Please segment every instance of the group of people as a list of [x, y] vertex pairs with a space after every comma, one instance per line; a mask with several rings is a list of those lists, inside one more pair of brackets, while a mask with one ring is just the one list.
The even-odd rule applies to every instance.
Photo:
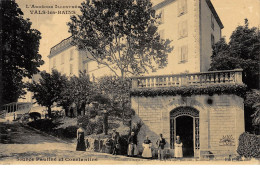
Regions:
[[[137, 156], [138, 152], [137, 147], [137, 139], [133, 132], [132, 131], [131, 135], [128, 140], [128, 156], [134, 157], [132, 156]], [[142, 145], [143, 147], [142, 157], [145, 158], [152, 158], [152, 143], [148, 136], [146, 136], [146, 138], [143, 143]], [[163, 160], [165, 157], [165, 153], [164, 148], [166, 144], [166, 142], [161, 133], [159, 138], [156, 143], [158, 150], [158, 158], [159, 160]], [[181, 158], [183, 157], [183, 153], [182, 148], [183, 145], [181, 141], [179, 136], [177, 136], [176, 139], [176, 141], [174, 145], [175, 147], [174, 152], [174, 156], [177, 158]]]
[[[131, 134], [128, 139], [128, 143], [127, 156], [131, 157], [135, 157], [138, 155], [137, 142], [137, 137], [134, 132], [131, 132]], [[112, 155], [116, 155], [120, 154], [121, 145], [120, 144], [120, 136], [118, 132], [117, 133], [115, 129], [113, 129], [112, 138]], [[79, 151], [86, 151], [86, 147], [84, 137], [84, 129], [83, 129], [81, 124], [78, 126], [80, 126], [78, 130], [77, 131], [77, 143], [76, 150]], [[148, 136], [147, 136], [142, 145], [143, 147], [142, 157], [145, 158], [152, 158], [152, 143]], [[164, 148], [166, 144], [166, 142], [161, 133], [159, 138], [156, 143], [158, 150], [158, 159], [160, 160], [164, 159]], [[181, 141], [179, 136], [176, 137], [176, 141], [174, 144], [175, 148], [174, 151], [174, 157], [179, 158], [183, 157], [182, 147], [183, 145]]]

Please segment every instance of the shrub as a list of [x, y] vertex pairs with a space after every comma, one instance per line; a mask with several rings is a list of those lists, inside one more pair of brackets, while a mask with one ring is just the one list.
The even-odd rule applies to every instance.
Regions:
[[83, 128], [87, 128], [87, 125], [88, 127], [90, 120], [89, 122], [89, 117], [86, 115], [82, 115], [84, 116], [80, 116], [77, 118], [77, 122], [78, 124], [81, 123]]
[[244, 133], [240, 135], [239, 140], [239, 145], [237, 151], [240, 156], [243, 156], [247, 158], [253, 157], [256, 158], [260, 158], [260, 136], [259, 136], [252, 134], [246, 133]]
[[67, 138], [76, 138], [77, 136], [77, 131], [78, 127], [76, 126], [70, 126], [66, 127], [63, 133], [63, 136]]
[[38, 119], [40, 120], [33, 121], [28, 123], [28, 125], [36, 129], [46, 132], [50, 132], [56, 127], [60, 124], [58, 123], [53, 123], [53, 121], [48, 119]]

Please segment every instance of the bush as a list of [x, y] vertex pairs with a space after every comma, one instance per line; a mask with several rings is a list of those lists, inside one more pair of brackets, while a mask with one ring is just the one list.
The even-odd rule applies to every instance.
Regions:
[[87, 128], [87, 125], [88, 127], [90, 120], [89, 122], [89, 117], [86, 115], [82, 115], [84, 116], [80, 116], [77, 118], [77, 122], [78, 124], [81, 123], [83, 128]]
[[244, 133], [240, 135], [239, 140], [239, 145], [237, 151], [240, 156], [243, 156], [247, 158], [253, 157], [256, 158], [260, 158], [260, 136], [259, 136], [252, 134], [246, 133]]
[[56, 127], [60, 124], [58, 123], [53, 123], [53, 121], [48, 119], [38, 119], [40, 120], [33, 121], [28, 123], [28, 125], [36, 129], [40, 130], [44, 132], [50, 132]]
[[66, 127], [63, 133], [63, 136], [67, 138], [76, 138], [77, 136], [77, 131], [78, 127], [76, 126], [70, 126]]

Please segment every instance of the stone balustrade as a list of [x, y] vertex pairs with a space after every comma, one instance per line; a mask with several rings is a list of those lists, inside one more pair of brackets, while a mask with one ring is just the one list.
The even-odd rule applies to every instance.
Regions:
[[132, 87], [133, 89], [138, 88], [155, 88], [170, 87], [191, 86], [213, 85], [218, 84], [243, 84], [242, 79], [242, 69], [234, 69], [236, 70], [215, 71], [210, 72], [190, 73], [171, 75], [148, 76], [132, 77]]

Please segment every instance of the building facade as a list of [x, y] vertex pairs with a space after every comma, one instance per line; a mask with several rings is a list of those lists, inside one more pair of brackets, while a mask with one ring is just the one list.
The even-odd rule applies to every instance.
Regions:
[[215, 10], [210, 0], [166, 0], [154, 6], [158, 14], [161, 14], [161, 23], [158, 29], [159, 33], [162, 38], [172, 40], [172, 44], [175, 49], [168, 55], [168, 66], [158, 71], [156, 74], [177, 74], [181, 73], [204, 72], [208, 71], [211, 62], [210, 57], [212, 53], [212, 45], [218, 41], [221, 37], [221, 29], [224, 27]]
[[99, 77], [105, 75], [112, 75], [112, 73], [108, 68], [101, 65], [100, 65], [91, 59], [91, 55], [86, 51], [79, 50], [74, 46], [71, 45], [72, 37], [63, 40], [58, 44], [51, 48], [49, 56], [49, 72], [50, 70], [55, 69], [63, 74], [67, 76], [79, 76], [80, 72], [85, 72], [89, 74], [91, 76]]
[[[158, 32], [162, 38], [172, 40], [173, 51], [168, 56], [168, 64], [165, 68], [161, 69], [154, 73], [150, 73], [146, 75], [174, 74], [198, 72], [203, 72], [208, 71], [210, 64], [210, 57], [212, 53], [212, 45], [221, 38], [221, 30], [223, 26], [210, 0], [165, 0], [154, 6], [156, 13], [161, 15], [160, 24], [158, 28]], [[80, 71], [85, 71], [91, 75], [95, 75], [96, 77], [103, 76], [105, 72], [107, 76], [114, 74], [106, 67], [98, 64], [94, 61], [90, 60], [91, 56], [88, 52], [80, 51], [74, 46], [70, 45], [71, 37], [63, 40], [58, 44], [51, 48], [49, 57], [50, 63], [50, 70], [56, 69], [60, 72], [69, 76], [73, 75], [78, 76]]]

